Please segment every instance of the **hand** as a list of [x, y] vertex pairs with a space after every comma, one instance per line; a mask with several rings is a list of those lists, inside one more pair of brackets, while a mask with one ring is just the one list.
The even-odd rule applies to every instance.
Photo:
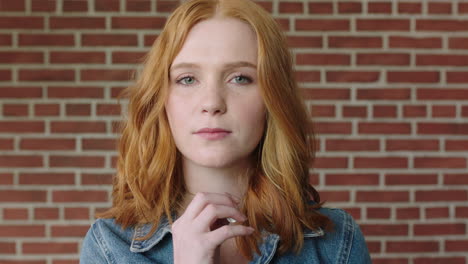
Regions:
[[240, 225], [223, 225], [223, 222], [228, 223], [225, 218], [230, 217], [241, 223], [247, 219], [237, 208], [237, 203], [230, 194], [221, 194], [215, 193], [197, 193], [184, 212], [172, 225], [172, 230], [174, 254], [174, 264], [218, 264], [214, 257], [219, 257], [219, 246], [227, 239], [238, 236], [244, 236], [252, 234], [254, 229], [251, 227]]

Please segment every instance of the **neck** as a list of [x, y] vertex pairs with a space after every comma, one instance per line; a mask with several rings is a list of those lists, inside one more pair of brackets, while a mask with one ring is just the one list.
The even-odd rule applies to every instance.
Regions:
[[183, 159], [183, 174], [187, 192], [184, 198], [183, 205], [181, 209], [183, 213], [197, 192], [207, 192], [225, 194], [223, 193], [228, 193], [242, 200], [248, 188], [248, 169], [250, 168], [250, 164], [246, 161], [231, 167], [216, 168], [212, 167], [206, 167], [200, 166], [188, 160]]

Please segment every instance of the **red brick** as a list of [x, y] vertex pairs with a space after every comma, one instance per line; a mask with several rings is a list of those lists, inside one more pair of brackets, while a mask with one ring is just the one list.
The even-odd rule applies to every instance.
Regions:
[[107, 202], [108, 200], [108, 196], [106, 191], [76, 191], [69, 190], [65, 191], [53, 191], [52, 196], [53, 194], [53, 198], [52, 201], [55, 202], [59, 203], [66, 202]]
[[323, 37], [319, 36], [287, 36], [288, 46], [292, 48], [320, 48], [324, 45], [322, 43], [323, 41]]
[[100, 139], [83, 139], [82, 144], [83, 151], [84, 150], [116, 150], [117, 148], [117, 143], [115, 139], [102, 138]]
[[417, 54], [416, 57], [416, 65], [425, 66], [467, 66], [468, 64], [468, 56], [461, 55], [431, 54], [430, 55], [426, 54]]
[[[16, 254], [16, 247], [15, 242], [0, 242], [0, 254]], [[45, 264], [45, 261], [44, 263], [41, 264]]]
[[401, 2], [399, 3], [398, 4], [398, 12], [401, 14], [420, 14], [422, 10], [422, 4], [420, 3], [415, 3]]
[[437, 174], [411, 174], [407, 173], [409, 174], [386, 174], [385, 177], [385, 184], [388, 185], [423, 185], [432, 184], [434, 185], [438, 183], [438, 179]]
[[74, 35], [70, 34], [34, 34], [20, 33], [18, 39], [19, 37], [18, 44], [20, 46], [45, 46], [49, 47], [50, 46], [75, 46], [75, 39]]
[[333, 3], [327, 2], [315, 2], [315, 1], [313, 2], [308, 4], [309, 13], [312, 14], [329, 14], [333, 13]]
[[346, 202], [350, 200], [350, 195], [349, 191], [332, 191], [326, 190], [328, 191], [322, 190], [317, 190], [320, 192], [321, 200], [321, 201], [334, 202]]
[[366, 185], [364, 186], [373, 185], [378, 185], [379, 183], [379, 178], [378, 174], [359, 174], [353, 173], [355, 174], [327, 174], [326, 177], [326, 185], [352, 185], [361, 186]]
[[152, 16], [148, 17], [132, 17], [134, 16], [128, 17], [120, 16], [118, 17], [113, 17], [111, 22], [112, 26], [112, 29], [149, 29], [153, 30], [162, 29], [167, 19], [163, 17], [156, 17]]
[[13, 150], [14, 146], [14, 142], [13, 139], [7, 138], [0, 138], [0, 150]]
[[416, 22], [416, 30], [421, 31], [448, 31], [446, 32], [455, 31], [453, 32], [460, 31], [464, 31], [468, 30], [468, 20], [464, 20], [438, 19], [417, 19]]
[[13, 183], [13, 174], [9, 173], [0, 173], [0, 185], [12, 185]]
[[468, 174], [459, 173], [455, 173], [451, 174], [445, 174], [444, 177], [444, 184], [447, 185], [468, 185]]
[[120, 105], [116, 104], [98, 104], [96, 108], [96, 114], [99, 115], [111, 116], [114, 115], [120, 115], [121, 113], [121, 109]]
[[111, 174], [96, 174], [82, 173], [81, 177], [82, 177], [81, 183], [84, 185], [108, 185], [112, 184], [113, 175]]
[[144, 56], [147, 54], [144, 52], [126, 52], [120, 51], [122, 52], [113, 52], [112, 55], [112, 63], [116, 64], [120, 63], [127, 64], [140, 64], [144, 62]]
[[408, 166], [407, 158], [393, 157], [355, 157], [354, 160], [354, 167], [357, 168], [391, 168], [389, 169], [396, 168], [407, 168]]
[[5, 208], [3, 211], [3, 218], [6, 220], [27, 220], [28, 218], [28, 209], [24, 208]]
[[2, 190], [2, 192], [0, 192], [0, 201], [3, 202], [46, 202], [47, 197], [46, 196], [46, 191], [42, 191], [22, 190]]
[[359, 122], [358, 125], [358, 130], [359, 134], [410, 134], [411, 132], [411, 127], [410, 123], [392, 122]]
[[83, 33], [81, 42], [83, 46], [120, 46], [118, 47], [125, 46], [138, 46], [138, 40], [136, 34], [93, 34], [89, 33], [84, 35]]
[[45, 235], [45, 226], [43, 225], [0, 225], [0, 237], [5, 237], [9, 238], [16, 237], [44, 237]]
[[396, 118], [397, 116], [397, 107], [392, 105], [374, 105], [373, 108], [373, 117], [376, 118]]
[[415, 157], [414, 160], [414, 167], [417, 168], [466, 168], [467, 161], [466, 158], [462, 157], [447, 157], [449, 158], [441, 157]]
[[279, 12], [282, 13], [294, 13], [299, 14], [304, 13], [304, 4], [301, 2], [280, 2], [279, 5]]
[[81, 238], [85, 236], [89, 228], [89, 225], [52, 225], [51, 228], [51, 236], [54, 237], [77, 237]]
[[435, 71], [388, 71], [387, 74], [387, 81], [390, 83], [436, 83], [440, 81], [439, 72]]
[[19, 72], [19, 80], [22, 81], [75, 81], [75, 74], [74, 70], [70, 70], [66, 69], [62, 70], [56, 69], [20, 69]]
[[466, 225], [462, 223], [448, 223], [440, 224], [436, 223], [432, 223], [430, 224], [415, 224], [413, 228], [414, 228], [414, 235], [419, 236], [430, 236], [451, 235], [462, 235], [466, 234]]
[[66, 115], [69, 116], [90, 116], [91, 114], [91, 105], [89, 104], [67, 104], [66, 107]]
[[468, 142], [466, 139], [465, 141], [461, 140], [446, 140], [445, 149], [445, 150], [450, 151], [463, 151], [468, 150]]
[[348, 105], [344, 105], [342, 108], [342, 113], [343, 117], [363, 117], [361, 118], [367, 117], [367, 108], [366, 106]]
[[0, 81], [11, 81], [12, 79], [12, 74], [11, 70], [0, 70]]
[[406, 100], [410, 99], [411, 95], [411, 90], [408, 88], [377, 88], [379, 89], [371, 88], [358, 88], [357, 93], [357, 99], [360, 100]]
[[409, 31], [410, 27], [410, 21], [406, 19], [357, 19], [356, 24], [356, 26], [357, 30], [368, 31]]
[[32, 0], [31, 4], [31, 8], [33, 12], [55, 12], [56, 10], [56, 1], [54, 0]]
[[51, 132], [54, 133], [102, 133], [106, 132], [106, 126], [105, 122], [101, 121], [51, 121]]
[[311, 113], [312, 117], [334, 117], [336, 116], [335, 107], [334, 105], [313, 105], [311, 109]]
[[361, 202], [373, 202], [377, 203], [384, 202], [409, 202], [409, 193], [406, 191], [357, 191], [356, 196], [356, 201]]
[[408, 37], [394, 36], [390, 36], [389, 39], [389, 47], [392, 48], [408, 48], [425, 49], [442, 48], [442, 39], [439, 37]]
[[58, 116], [60, 113], [60, 105], [56, 104], [35, 104], [34, 107], [35, 116]]
[[35, 132], [37, 133], [44, 132], [44, 122], [42, 121], [0, 121], [0, 133], [31, 133]]
[[366, 236], [407, 236], [409, 232], [408, 228], [409, 229], [407, 224], [361, 224], [360, 227], [365, 237]]
[[466, 3], [458, 3], [458, 11], [461, 15], [462, 14], [468, 13], [468, 4]]
[[0, 34], [0, 46], [11, 46], [12, 44], [12, 38], [11, 34]]
[[327, 82], [365, 82], [363, 83], [371, 82], [375, 82], [379, 80], [379, 77], [380, 73], [376, 71], [327, 71], [326, 74]]
[[63, 11], [66, 12], [87, 12], [88, 10], [88, 2], [84, 0], [64, 0], [63, 5], [62, 3]]
[[352, 139], [327, 139], [326, 142], [326, 151], [353, 151], [351, 152], [358, 151], [379, 151], [380, 147], [379, 146], [379, 140]]
[[64, 155], [58, 156], [52, 155], [54, 156], [50, 156], [49, 165], [51, 167], [83, 167], [96, 168], [100, 168], [104, 167], [105, 162], [105, 158], [101, 156], [66, 156]]
[[345, 157], [316, 157], [314, 163], [314, 168], [347, 168], [348, 166], [348, 159]]
[[0, 158], [0, 167], [6, 168], [21, 167], [42, 167], [43, 165], [43, 161], [42, 156], [26, 155], [1, 155]]
[[3, 107], [3, 115], [6, 116], [27, 116], [28, 114], [28, 105], [22, 104], [5, 104]]
[[42, 88], [40, 87], [20, 87], [16, 86], [12, 87], [2, 86], [4, 87], [0, 87], [0, 98], [38, 98], [42, 97]]
[[75, 184], [74, 175], [73, 173], [55, 173], [52, 172], [48, 173], [20, 173], [19, 183], [23, 185], [31, 185], [29, 184], [38, 185], [71, 185]]
[[314, 125], [315, 132], [322, 134], [351, 134], [351, 122], [315, 122]]
[[404, 105], [403, 108], [403, 116], [406, 117], [426, 117], [427, 115], [427, 109], [426, 105]]
[[389, 151], [403, 151], [407, 150], [416, 151], [438, 151], [439, 149], [439, 141], [437, 140], [413, 139], [415, 140], [408, 139], [410, 140], [397, 139], [393, 140], [394, 139], [387, 139], [386, 142], [386, 150]]
[[448, 263], [453, 264], [465, 264], [465, 257], [417, 257], [419, 258], [414, 258], [414, 264], [444, 264]]
[[397, 208], [396, 211], [396, 218], [401, 220], [402, 219], [419, 219], [420, 217], [420, 213], [419, 208], [415, 207], [416, 208]]
[[7, 52], [0, 52], [0, 63], [11, 64], [15, 64], [19, 63], [24, 64], [34, 64], [43, 63], [44, 61], [44, 54], [41, 52], [19, 52], [9, 51]]
[[4, 16], [0, 17], [0, 29], [6, 29], [10, 30], [15, 29], [44, 29], [44, 19], [43, 17], [33, 16]]
[[439, 250], [439, 243], [436, 241], [388, 241], [386, 242], [387, 252], [392, 253], [404, 253], [425, 252], [438, 252]]
[[84, 86], [59, 86], [51, 87], [51, 85], [48, 89], [48, 97], [51, 98], [81, 98], [79, 99], [86, 98], [104, 98], [104, 87]]
[[161, 0], [156, 2], [156, 10], [159, 12], [171, 12], [178, 6], [178, 2], [174, 1], [169, 1]]
[[60, 17], [54, 16], [56, 17], [50, 17], [49, 21], [51, 29], [105, 29], [105, 17]]
[[81, 80], [84, 81], [127, 81], [132, 79], [133, 71], [133, 70], [120, 69], [104, 70], [92, 69], [88, 69], [90, 70], [81, 70]]
[[444, 134], [461, 135], [468, 134], [468, 124], [466, 123], [437, 123], [425, 122], [421, 122], [417, 124], [417, 130], [418, 134]]
[[[90, 215], [89, 212], [89, 208], [83, 208], [79, 207], [81, 208], [65, 208], [65, 213], [64, 211], [65, 219], [70, 220], [88, 220]], [[87, 229], [89, 228], [88, 226]]]
[[345, 88], [303, 88], [305, 89], [301, 89], [301, 92], [304, 97], [304, 99], [309, 100], [349, 100], [351, 96], [350, 94], [350, 90]]
[[59, 217], [59, 209], [57, 208], [34, 208], [34, 219], [37, 220], [49, 220], [58, 219]]
[[296, 19], [296, 30], [299, 31], [348, 31], [350, 28], [350, 21], [345, 19]]
[[78, 253], [78, 244], [75, 242], [65, 242], [23, 242], [22, 246], [22, 250], [23, 254], [63, 254]]
[[147, 12], [151, 11], [151, 1], [149, 0], [136, 0], [138, 1], [131, 0], [127, 0], [126, 5], [126, 9], [127, 11], [142, 12]]
[[432, 108], [432, 116], [435, 117], [452, 117], [452, 118], [456, 117], [456, 106], [448, 105], [433, 105]]
[[312, 53], [308, 53], [306, 54], [296, 54], [296, 64], [299, 65], [350, 65], [350, 55], [342, 54], [334, 54]]
[[425, 202], [446, 201], [467, 201], [468, 199], [468, 195], [467, 191], [463, 190], [427, 190], [423, 191], [416, 191], [415, 196], [415, 201], [418, 202]]
[[441, 89], [433, 88], [420, 88], [416, 90], [417, 94], [417, 99], [420, 100], [468, 100], [468, 89], [459, 88], [445, 88]]
[[428, 5], [428, 13], [431, 14], [451, 14], [452, 12], [452, 7], [451, 3], [437, 2], [429, 2]]
[[0, 11], [25, 11], [25, 0], [0, 0]]
[[50, 62], [53, 63], [78, 63], [82, 64], [87, 63], [91, 63], [98, 64], [96, 63], [104, 64], [106, 56], [104, 52], [82, 52], [62, 51], [64, 52], [56, 51], [51, 51], [50, 54]]
[[75, 140], [73, 139], [67, 139], [45, 138], [23, 138], [20, 142], [20, 149], [33, 150], [74, 150], [75, 148]]
[[468, 72], [447, 72], [446, 75], [447, 83], [468, 83]]
[[120, 3], [119, 1], [111, 0], [95, 0], [95, 10], [99, 12], [115, 12], [120, 11]]
[[455, 210], [456, 217], [459, 218], [468, 218], [468, 207], [463, 207], [457, 206]]
[[409, 65], [410, 61], [410, 56], [409, 54], [397, 53], [367, 53], [365, 54], [357, 54], [357, 64], [360, 65]]
[[453, 38], [449, 38], [449, 48], [452, 49], [468, 49], [468, 37], [451, 37]]
[[391, 209], [389, 208], [367, 208], [367, 212], [366, 214], [368, 219], [390, 219], [391, 213]]
[[439, 218], [448, 218], [449, 216], [449, 208], [447, 207], [438, 207], [434, 208], [426, 208], [425, 212], [426, 218], [426, 219]]
[[362, 7], [360, 2], [338, 2], [338, 12], [340, 13], [349, 14], [354, 13], [354, 14], [363, 12], [362, 11]]
[[368, 13], [391, 14], [392, 12], [392, 6], [391, 2], [369, 2], [368, 5]]
[[328, 38], [328, 46], [331, 48], [362, 48], [366, 49], [371, 48], [381, 48], [382, 46], [382, 38], [378, 37], [354, 37], [348, 36], [344, 37], [338, 36], [331, 36], [329, 37]]
[[145, 35], [144, 38], [144, 45], [145, 47], [152, 46], [156, 40], [158, 36], [159, 35], [155, 35], [151, 34], [152, 35]]
[[445, 251], [452, 252], [458, 252], [456, 251], [463, 252], [468, 252], [468, 240], [446, 240], [445, 243]]

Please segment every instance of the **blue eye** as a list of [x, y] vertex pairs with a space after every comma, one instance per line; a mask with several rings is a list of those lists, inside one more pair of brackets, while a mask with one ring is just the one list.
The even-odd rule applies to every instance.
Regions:
[[190, 85], [194, 83], [195, 79], [191, 76], [186, 76], [181, 78], [176, 81], [177, 83], [181, 83], [185, 85]]
[[234, 76], [234, 81], [235, 79], [237, 83], [242, 84], [247, 84], [252, 82], [251, 78], [248, 77], [243, 75], [239, 75], [235, 77]]

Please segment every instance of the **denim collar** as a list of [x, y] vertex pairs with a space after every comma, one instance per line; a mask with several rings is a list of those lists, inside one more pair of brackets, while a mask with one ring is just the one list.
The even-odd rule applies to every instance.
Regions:
[[[151, 229], [152, 224], [150, 223], [139, 225], [135, 227], [131, 244], [130, 251], [136, 253], [146, 252], [155, 246], [164, 238], [166, 234], [171, 233], [171, 226], [168, 221], [167, 217], [163, 216], [155, 233], [151, 237], [146, 240], [135, 240], [138, 238], [144, 237]], [[259, 263], [268, 263], [273, 257], [280, 239], [279, 234], [271, 233], [263, 229], [261, 232], [264, 239], [264, 243], [258, 246], [262, 255], [260, 256], [255, 253], [254, 258], [250, 263], [256, 264]], [[319, 237], [324, 235], [324, 231], [320, 228], [317, 230], [310, 230], [305, 227], [304, 234], [304, 238]]]

